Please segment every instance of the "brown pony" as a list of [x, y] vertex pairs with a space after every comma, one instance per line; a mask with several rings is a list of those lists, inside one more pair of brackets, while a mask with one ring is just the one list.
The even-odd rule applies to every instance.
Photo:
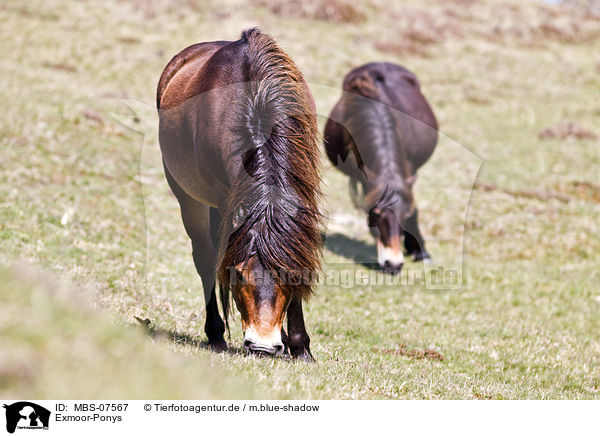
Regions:
[[412, 190], [418, 168], [426, 162], [433, 152], [437, 141], [437, 122], [431, 109], [421, 92], [418, 80], [414, 74], [401, 66], [388, 63], [370, 63], [354, 69], [345, 78], [343, 86], [344, 94], [332, 111], [325, 127], [324, 139], [327, 154], [332, 163], [350, 177], [351, 192], [356, 204], [365, 209], [372, 234], [377, 240], [378, 264], [386, 271], [396, 273], [400, 271], [404, 262], [402, 242], [408, 254], [418, 261], [430, 259], [418, 226], [417, 211]]
[[[315, 108], [311, 94], [299, 70], [272, 38], [255, 28], [242, 32], [241, 39], [233, 42], [221, 41], [200, 43], [187, 48], [175, 56], [165, 68], [158, 84], [159, 136], [166, 178], [180, 205], [183, 223], [192, 244], [194, 262], [205, 291], [206, 313], [205, 330], [210, 348], [225, 350], [227, 345], [223, 337], [225, 325], [220, 315], [216, 299], [215, 282], [219, 279], [224, 316], [227, 322], [228, 298], [230, 290], [241, 315], [245, 350], [259, 354], [278, 355], [288, 350], [292, 356], [312, 360], [301, 302], [312, 293], [311, 281], [305, 278], [320, 267], [321, 217], [318, 211], [320, 171]], [[287, 312], [288, 335], [283, 329], [283, 321]]]

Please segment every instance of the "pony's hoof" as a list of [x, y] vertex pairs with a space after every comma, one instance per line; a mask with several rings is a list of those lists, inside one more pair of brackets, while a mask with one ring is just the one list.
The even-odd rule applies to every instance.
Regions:
[[295, 352], [297, 353], [292, 354], [292, 358], [296, 359], [295, 360], [307, 362], [311, 363], [315, 362], [315, 360], [310, 351], [309, 349], [303, 348], [302, 350]]
[[228, 348], [227, 343], [225, 340], [221, 338], [221, 339], [213, 341], [209, 341], [208, 345], [209, 349], [215, 352], [219, 353], [223, 353], [228, 351]]
[[431, 256], [426, 252], [419, 252], [415, 254], [413, 258], [415, 262], [419, 262], [421, 261], [425, 263], [426, 264], [432, 264]]

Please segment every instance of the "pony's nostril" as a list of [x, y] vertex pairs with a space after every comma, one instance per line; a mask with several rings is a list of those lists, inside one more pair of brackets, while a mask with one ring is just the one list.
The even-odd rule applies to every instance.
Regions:
[[284, 345], [282, 344], [276, 344], [275, 346], [274, 344], [275, 353], [274, 353], [276, 356], [282, 354], [284, 351]]
[[246, 338], [243, 342], [243, 347], [247, 349], [251, 349], [253, 342], [247, 339]]
[[386, 260], [382, 268], [383, 268], [384, 272], [388, 273], [393, 275], [398, 274], [402, 271], [403, 264], [401, 263], [397, 265], [393, 265], [390, 261]]

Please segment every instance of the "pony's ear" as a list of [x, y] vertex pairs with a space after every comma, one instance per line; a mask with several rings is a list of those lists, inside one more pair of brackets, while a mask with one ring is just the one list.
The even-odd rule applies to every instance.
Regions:
[[405, 181], [409, 188], [412, 188], [417, 179], [417, 175], [415, 174], [413, 174], [405, 179]]
[[381, 214], [381, 210], [379, 207], [375, 207], [371, 209], [370, 208], [368, 215], [368, 226], [371, 227], [375, 227], [376, 223], [375, 219], [379, 217]]
[[246, 280], [244, 268], [247, 266], [247, 262], [240, 262], [234, 266], [235, 270], [230, 270], [231, 272], [235, 271], [234, 276], [229, 279], [231, 280], [230, 284], [241, 285], [245, 284]]
[[376, 207], [372, 208], [370, 212], [374, 215], [380, 215], [381, 213], [381, 209], [379, 207]]

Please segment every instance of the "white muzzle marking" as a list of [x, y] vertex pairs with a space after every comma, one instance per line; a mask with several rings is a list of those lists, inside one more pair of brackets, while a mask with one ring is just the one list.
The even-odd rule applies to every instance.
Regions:
[[396, 252], [390, 247], [385, 247], [382, 242], [378, 238], [377, 242], [378, 262], [380, 266], [384, 267], [387, 260], [393, 267], [398, 266], [404, 263], [404, 256], [402, 250]]
[[276, 329], [272, 331], [269, 336], [260, 336], [256, 330], [252, 327], [248, 327], [244, 333], [244, 340], [252, 343], [258, 347], [266, 347], [268, 348], [276, 346], [282, 345], [281, 331]]

